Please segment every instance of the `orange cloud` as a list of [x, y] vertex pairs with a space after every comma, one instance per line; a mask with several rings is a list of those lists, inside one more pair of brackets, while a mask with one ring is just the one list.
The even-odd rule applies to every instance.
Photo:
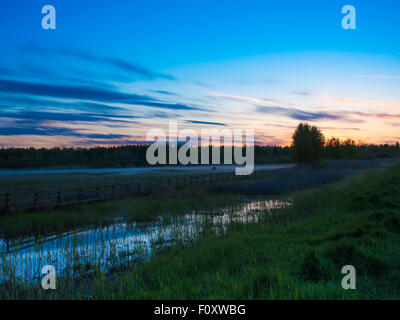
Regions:
[[355, 99], [347, 98], [341, 98], [335, 97], [330, 99], [332, 100], [330, 101], [346, 104], [355, 104], [367, 106], [380, 107], [400, 108], [400, 103], [394, 103], [382, 101], [372, 101]]
[[384, 119], [400, 119], [400, 114], [395, 114], [377, 113], [367, 113], [355, 111], [350, 111], [352, 112], [347, 112], [347, 113], [360, 116], [373, 118]]

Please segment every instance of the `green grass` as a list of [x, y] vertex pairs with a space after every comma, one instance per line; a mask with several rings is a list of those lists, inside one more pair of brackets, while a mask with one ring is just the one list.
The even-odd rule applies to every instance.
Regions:
[[[114, 222], [116, 218], [121, 218], [127, 221], [150, 221], [159, 215], [166, 215], [185, 213], [190, 209], [205, 209], [232, 204], [242, 201], [251, 194], [251, 198], [256, 198], [254, 194], [264, 196], [279, 195], [294, 190], [327, 183], [332, 180], [343, 179], [347, 176], [360, 174], [362, 168], [376, 168], [386, 163], [390, 164], [394, 162], [393, 158], [384, 160], [352, 161], [333, 161], [329, 164], [325, 164], [321, 169], [304, 168], [300, 167], [274, 170], [257, 178], [231, 182], [217, 183], [164, 190], [159, 190], [157, 195], [129, 198], [65, 207], [59, 210], [41, 211], [28, 214], [24, 213], [13, 213], [6, 215], [0, 215], [0, 238], [10, 238], [42, 234], [43, 235], [69, 231], [75, 228], [103, 226]], [[18, 182], [29, 188], [43, 186], [50, 182], [60, 184], [72, 184], [74, 180], [77, 187], [84, 183], [89, 184], [102, 181], [106, 176], [100, 175], [97, 180], [88, 179], [88, 175], [84, 175], [77, 179], [75, 175], [61, 179], [59, 174], [49, 178], [41, 177], [26, 181], [22, 180]], [[241, 197], [232, 193], [242, 193]], [[11, 179], [8, 184], [15, 185]], [[115, 176], [108, 179], [117, 179]], [[57, 189], [55, 185], [49, 185]]]
[[0, 193], [30, 192], [34, 192], [80, 188], [94, 187], [107, 185], [145, 182], [158, 179], [179, 178], [185, 175], [189, 175], [206, 174], [204, 173], [189, 172], [170, 169], [165, 169], [161, 172], [149, 172], [134, 174], [121, 174], [99, 173], [61, 173], [55, 172], [47, 174], [21, 174], [2, 176], [0, 182]]
[[[0, 296], [8, 298], [157, 299], [400, 299], [400, 165], [367, 173], [361, 176], [310, 191], [300, 192], [294, 195], [294, 204], [290, 209], [279, 211], [257, 224], [232, 224], [223, 237], [209, 233], [195, 247], [173, 247], [161, 254], [153, 256], [148, 263], [137, 265], [125, 271], [107, 275], [100, 275], [84, 281], [59, 281], [59, 288], [51, 292], [33, 288], [27, 289], [17, 288], [0, 290]], [[341, 267], [349, 264], [354, 265], [357, 272], [357, 290], [344, 290], [341, 286]]]

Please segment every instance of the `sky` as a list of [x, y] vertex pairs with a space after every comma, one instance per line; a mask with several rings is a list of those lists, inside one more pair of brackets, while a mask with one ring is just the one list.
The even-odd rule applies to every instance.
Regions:
[[[158, 128], [168, 131], [168, 121], [178, 121], [178, 129], [254, 129], [256, 145], [289, 145], [292, 133], [300, 121], [319, 126], [326, 137], [350, 138], [367, 143], [393, 143], [400, 140], [400, 2], [396, 0], [306, 0], [302, 1], [208, 0], [121, 0], [117, 1], [95, 0], [45, 0], [0, 0], [0, 134], [0, 147], [33, 147], [115, 145], [145, 143], [147, 131]], [[53, 5], [56, 11], [56, 29], [42, 29], [43, 5]], [[342, 29], [343, 5], [352, 5], [356, 11], [356, 29]]]

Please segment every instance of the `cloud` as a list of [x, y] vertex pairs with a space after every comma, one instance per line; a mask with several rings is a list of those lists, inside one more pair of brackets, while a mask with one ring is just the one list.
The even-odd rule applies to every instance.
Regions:
[[347, 113], [364, 117], [374, 118], [383, 119], [400, 119], [400, 114], [396, 114], [378, 113], [367, 113], [356, 111], [349, 111], [351, 112], [347, 112]]
[[320, 129], [330, 130], [334, 130], [343, 131], [341, 130], [348, 131], [358, 131], [362, 130], [360, 128], [352, 127], [325, 127], [327, 126], [323, 127]]
[[162, 108], [176, 110], [195, 110], [204, 111], [206, 110], [196, 107], [188, 106], [183, 104], [177, 103], [154, 102], [153, 102], [150, 101], [146, 102], [138, 102], [133, 104], [140, 105], [149, 107], [153, 107]]
[[94, 139], [117, 139], [130, 137], [129, 135], [117, 134], [85, 134], [81, 135], [87, 138]]
[[215, 92], [210, 95], [214, 97], [226, 99], [239, 101], [246, 102], [268, 104], [274, 104], [274, 105], [278, 104], [280, 105], [281, 103], [273, 99], [262, 99], [244, 96], [241, 96], [223, 93]]
[[332, 99], [331, 97], [331, 101], [345, 104], [349, 104], [353, 105], [355, 104], [367, 106], [378, 107], [379, 107], [400, 108], [400, 103], [394, 103], [382, 101], [375, 101], [363, 100], [348, 98], [333, 97]]
[[[116, 115], [111, 114], [107, 115], [102, 114], [84, 113], [79, 114], [77, 113], [53, 112], [29, 111], [25, 111], [21, 112], [1, 112], [0, 115], [1, 118], [9, 118], [19, 120], [27, 120], [24, 122], [38, 122], [47, 121], [78, 122], [97, 122], [102, 121], [125, 122], [135, 122], [129, 119], [136, 118], [133, 116], [125, 116], [114, 114]], [[129, 120], [122, 120], [117, 118], [127, 119]]]
[[400, 127], [400, 123], [386, 121], [385, 124], [395, 127]]
[[188, 123], [199, 124], [215, 125], [220, 126], [226, 126], [226, 124], [217, 122], [209, 122], [203, 121], [189, 120], [184, 121]]
[[102, 113], [106, 114], [118, 112], [125, 112], [129, 110], [127, 108], [119, 107], [100, 103], [90, 102], [66, 102], [57, 100], [43, 99], [35, 97], [15, 96], [0, 96], [0, 101], [5, 102], [1, 107], [6, 108], [13, 110], [17, 107], [25, 106], [31, 110], [35, 108], [41, 108], [46, 107], [47, 109], [54, 108], [66, 110], [81, 111], [86, 111], [98, 113]]
[[261, 139], [258, 139], [254, 140], [254, 144], [256, 145], [263, 146], [271, 146], [284, 145], [288, 142], [284, 139], [283, 139], [275, 137], [270, 137], [265, 140]]
[[167, 113], [160, 111], [153, 111], [155, 112], [151, 112], [145, 116], [143, 117], [148, 118], [158, 118], [165, 119], [178, 118], [182, 117], [182, 115], [175, 113]]
[[76, 58], [84, 60], [91, 62], [106, 64], [125, 72], [129, 73], [133, 73], [140, 76], [150, 79], [157, 79], [159, 78], [171, 80], [176, 80], [174, 76], [167, 74], [160, 73], [152, 71], [138, 64], [132, 63], [128, 61], [122, 59], [111, 57], [106, 57], [73, 50], [69, 48], [51, 48], [40, 46], [35, 43], [30, 43], [30, 44], [19, 48], [24, 52], [31, 54], [33, 53], [43, 55], [51, 52]]
[[38, 83], [24, 82], [20, 81], [4, 80], [0, 80], [0, 92], [6, 93], [34, 95], [51, 97], [56, 98], [65, 98], [83, 100], [91, 100], [101, 102], [111, 102], [145, 106], [178, 110], [202, 110], [202, 109], [177, 103], [164, 103], [148, 96], [126, 93], [114, 90], [89, 86], [53, 85]]
[[257, 111], [263, 113], [269, 113], [282, 115], [287, 116], [293, 119], [305, 121], [319, 120], [321, 119], [340, 120], [344, 117], [338, 114], [323, 112], [310, 112], [292, 108], [286, 108], [278, 106], [257, 106]]
[[153, 143], [154, 141], [135, 140], [133, 137], [132, 139], [128, 139], [108, 140], [90, 140], [92, 139], [86, 140], [82, 140], [75, 143], [76, 145], [81, 146], [105, 145], [112, 145], [110, 146], [119, 145], [148, 145]]
[[25, 127], [8, 127], [4, 128], [0, 127], [0, 135], [3, 136], [26, 135], [45, 136], [58, 136], [56, 135], [79, 137], [79, 138], [98, 139], [118, 139], [130, 137], [131, 136], [119, 134], [83, 134], [71, 129], [65, 128], [47, 126], [45, 127], [27, 126]]
[[[46, 66], [40, 66], [40, 67], [28, 64], [19, 64], [18, 67], [5, 68], [3, 67], [0, 68], [0, 75], [7, 78], [21, 78], [44, 79], [47, 81], [55, 82], [53, 81], [68, 83], [75, 83], [95, 86], [107, 88], [115, 88], [114, 85], [102, 82], [97, 80], [108, 80], [113, 79], [117, 81], [125, 82], [132, 81], [132, 79], [126, 76], [119, 74], [109, 74], [105, 75], [97, 72], [92, 72], [86, 69], [84, 71], [75, 69], [71, 67], [68, 68], [62, 72], [50, 69]], [[72, 71], [75, 75], [68, 74]]]
[[[291, 108], [286, 108], [278, 106], [257, 106], [257, 112], [276, 114], [283, 115], [289, 117], [293, 119], [304, 121], [311, 121], [324, 119], [333, 120], [344, 120], [349, 122], [358, 123], [363, 122], [363, 120], [351, 118], [351, 116], [355, 116], [367, 118], [388, 119], [400, 119], [400, 114], [376, 113], [368, 113], [357, 111], [342, 111], [334, 113], [324, 112], [319, 111], [317, 112], [312, 112]], [[358, 128], [349, 128], [349, 130], [354, 130]]]
[[268, 123], [264, 125], [269, 126], [281, 128], [293, 129], [297, 126], [292, 125], [288, 125], [276, 124]]
[[[71, 104], [71, 107], [76, 110], [88, 111], [93, 112], [100, 112], [103, 114], [114, 113], [118, 111], [121, 112], [127, 111], [127, 109], [125, 108], [107, 105], [106, 104], [89, 102], [79, 102]], [[63, 104], [63, 107], [65, 107], [65, 104]]]
[[60, 98], [72, 98], [79, 99], [98, 100], [112, 102], [135, 102], [151, 100], [149, 97], [132, 94], [122, 93], [117, 91], [113, 91], [95, 87], [72, 86], [54, 85], [7, 80], [0, 80], [0, 91], [6, 93], [15, 93], [44, 96]]
[[178, 94], [176, 93], [164, 90], [150, 90], [151, 92], [160, 94], [174, 96], [178, 96]]

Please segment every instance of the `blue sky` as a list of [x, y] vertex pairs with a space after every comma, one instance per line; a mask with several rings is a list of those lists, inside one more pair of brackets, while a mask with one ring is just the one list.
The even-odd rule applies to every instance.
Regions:
[[[167, 128], [169, 120], [177, 120], [180, 128], [200, 129], [206, 127], [255, 128], [257, 144], [288, 144], [294, 127], [302, 120], [321, 126], [326, 136], [350, 137], [367, 142], [393, 142], [400, 139], [400, 44], [398, 40], [400, 31], [400, 3], [394, 0], [332, 1], [322, 0], [284, 1], [174, 1], [99, 1], [16, 0], [0, 2], [0, 109], [0, 146], [113, 145], [144, 142], [147, 130], [154, 128]], [[348, 3], [356, 8], [357, 30], [343, 30], [341, 8]], [[48, 3], [56, 8], [56, 30], [43, 30], [41, 8]]]

